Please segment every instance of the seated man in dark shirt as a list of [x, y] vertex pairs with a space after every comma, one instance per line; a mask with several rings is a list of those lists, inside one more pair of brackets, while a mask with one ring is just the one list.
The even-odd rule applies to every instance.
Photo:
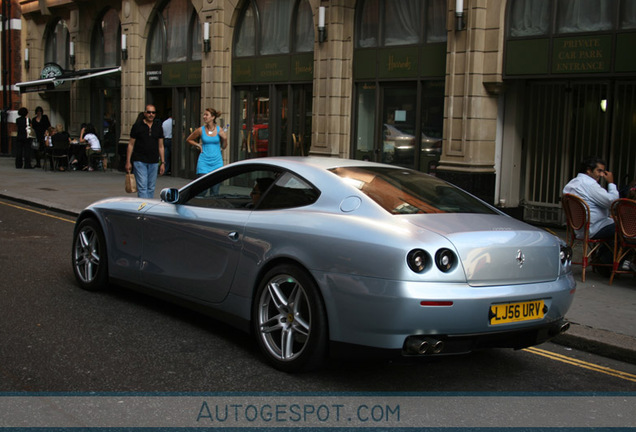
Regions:
[[57, 124], [55, 133], [51, 136], [52, 148], [52, 154], [54, 161], [56, 161], [60, 170], [63, 171], [68, 168], [67, 166], [69, 153], [70, 139], [70, 135], [64, 130], [64, 126], [61, 124]]

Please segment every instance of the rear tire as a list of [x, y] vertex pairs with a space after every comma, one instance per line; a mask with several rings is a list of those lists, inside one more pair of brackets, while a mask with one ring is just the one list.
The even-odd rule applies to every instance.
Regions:
[[81, 221], [74, 231], [72, 255], [72, 263], [75, 277], [80, 286], [84, 289], [91, 291], [101, 290], [107, 287], [108, 281], [107, 255], [105, 238], [101, 227], [97, 221], [89, 218]]
[[286, 372], [293, 372], [311, 370], [320, 367], [326, 360], [328, 335], [326, 315], [323, 302], [316, 283], [304, 270], [292, 265], [280, 265], [267, 272], [259, 286], [253, 307], [253, 323], [259, 346], [269, 362], [277, 369]]

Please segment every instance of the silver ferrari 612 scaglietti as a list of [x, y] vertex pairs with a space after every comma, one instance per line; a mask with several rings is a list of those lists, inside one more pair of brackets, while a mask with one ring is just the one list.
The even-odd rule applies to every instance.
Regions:
[[112, 198], [93, 203], [79, 215], [73, 237], [72, 266], [79, 285], [88, 290], [102, 289], [110, 283], [129, 286], [186, 304], [253, 333], [266, 359], [276, 368], [290, 372], [318, 367], [326, 358], [359, 352], [409, 356], [444, 355], [491, 347], [522, 348], [544, 342], [568, 328], [564, 316], [572, 303], [575, 287], [571, 269], [571, 250], [554, 235], [510, 217], [449, 183], [408, 168], [334, 158], [254, 158], [231, 164], [177, 189], [163, 189], [160, 200], [133, 198]]

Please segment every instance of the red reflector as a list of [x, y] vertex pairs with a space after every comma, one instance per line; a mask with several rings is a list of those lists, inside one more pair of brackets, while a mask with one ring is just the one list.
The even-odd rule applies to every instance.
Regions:
[[419, 303], [423, 306], [452, 306], [454, 302], [450, 301], [422, 301]]

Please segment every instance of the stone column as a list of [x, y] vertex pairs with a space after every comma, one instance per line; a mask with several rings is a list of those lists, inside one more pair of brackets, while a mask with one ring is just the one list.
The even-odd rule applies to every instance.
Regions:
[[143, 50], [146, 45], [146, 36], [143, 32], [146, 20], [140, 23], [141, 16], [148, 17], [153, 7], [153, 3], [141, 5], [131, 0], [123, 0], [122, 5], [121, 17], [122, 35], [126, 35], [126, 45], [128, 58], [121, 61], [121, 126], [120, 143], [128, 141], [129, 136], [128, 132], [134, 123], [138, 115], [145, 107], [145, 54]]
[[442, 157], [438, 169], [438, 175], [467, 189], [489, 202], [493, 203], [495, 187], [495, 174], [496, 142], [498, 126], [498, 95], [502, 87], [502, 48], [503, 40], [500, 29], [505, 7], [503, 0], [488, 3], [488, 11], [485, 6], [485, 2], [474, 1], [468, 2], [469, 8], [464, 14], [467, 24], [465, 30], [456, 30], [454, 4], [450, 7], [448, 23], [449, 30], [448, 45], [446, 87], [445, 139]]
[[[316, 0], [311, 2], [314, 16], [316, 38], [314, 56], [313, 120], [312, 131], [313, 136], [310, 154], [337, 157], [347, 157], [349, 153], [351, 130], [352, 92], [352, 70], [355, 3], [348, 0], [332, 0], [328, 2], [321, 2]], [[318, 6], [326, 6], [325, 22], [326, 30], [326, 42], [318, 43]]]

